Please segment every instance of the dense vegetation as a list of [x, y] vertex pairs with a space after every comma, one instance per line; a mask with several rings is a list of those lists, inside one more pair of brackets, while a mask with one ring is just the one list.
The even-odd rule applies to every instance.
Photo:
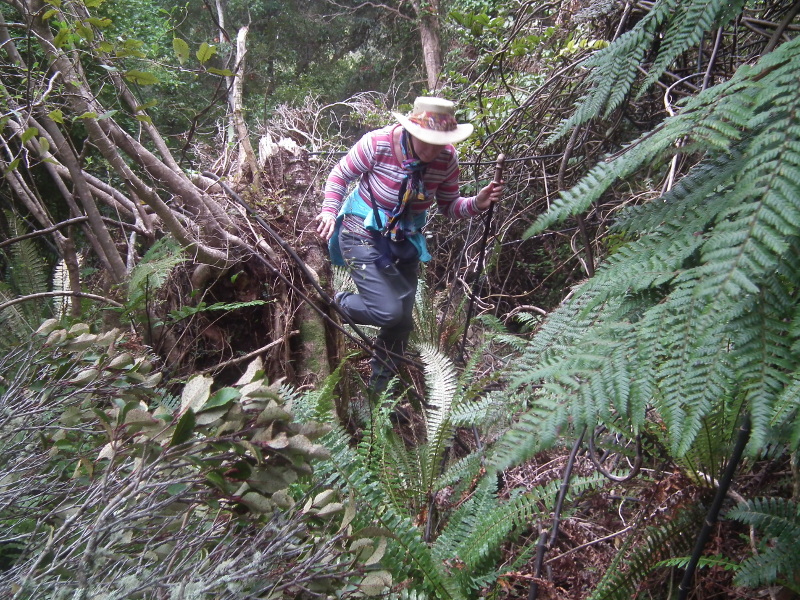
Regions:
[[[0, 166], [3, 170], [0, 260], [0, 595], [16, 598], [549, 598], [553, 599], [798, 597], [800, 339], [800, 117], [800, 3], [704, 0], [546, 2], [489, 0], [398, 0], [381, 4], [326, 0], [199, 3], [5, 0], [0, 7]], [[451, 97], [479, 133], [460, 147], [465, 192], [492, 177], [495, 156], [505, 153], [507, 190], [491, 220], [450, 223], [432, 214], [427, 231], [437, 251], [417, 295], [414, 361], [400, 375], [410, 386], [404, 397], [365, 402], [361, 372], [370, 350], [368, 333], [342, 323], [328, 305], [328, 293], [353, 283], [329, 266], [313, 225], [325, 173], [359, 135], [427, 91]], [[395, 402], [410, 410], [411, 419], [398, 423]]]

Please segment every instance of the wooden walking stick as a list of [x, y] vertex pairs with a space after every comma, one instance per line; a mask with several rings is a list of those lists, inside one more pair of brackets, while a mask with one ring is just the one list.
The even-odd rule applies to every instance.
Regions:
[[[474, 283], [468, 306], [461, 346], [460, 351], [460, 359], [463, 364], [467, 336], [476, 298], [480, 290], [486, 247], [492, 220], [494, 205], [493, 201], [488, 208], [484, 223], [484, 231], [479, 248], [478, 262], [476, 268]], [[498, 184], [502, 182], [502, 176], [505, 158], [505, 154], [500, 153], [496, 159], [493, 182]]]

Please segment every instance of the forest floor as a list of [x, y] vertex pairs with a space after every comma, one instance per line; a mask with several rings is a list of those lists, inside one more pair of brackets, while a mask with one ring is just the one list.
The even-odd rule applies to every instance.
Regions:
[[[551, 539], [554, 524], [551, 512], [505, 546], [502, 561], [508, 572], [495, 583], [496, 598], [503, 600], [587, 600], [607, 573], [625, 573], [629, 568], [615, 562], [621, 549], [627, 557], [646, 545], [646, 530], [639, 525], [658, 528], [665, 516], [676, 514], [676, 507], [710, 506], [715, 488], [693, 482], [679, 467], [651, 459], [635, 477], [568, 497], [558, 523], [555, 539], [545, 550], [540, 577], [534, 577], [537, 544], [541, 534]], [[513, 493], [536, 489], [548, 484], [561, 486], [572, 448], [562, 447], [540, 453], [531, 460], [504, 473], [500, 494], [507, 498]], [[799, 597], [778, 588], [754, 590], [733, 585], [734, 572], [721, 566], [698, 568], [695, 585], [687, 600], [793, 600]], [[705, 550], [705, 556], [720, 556], [738, 563], [751, 554], [756, 542], [746, 527], [737, 522], [719, 519]], [[755, 462], [748, 475], [736, 482], [736, 491], [731, 493], [723, 508], [723, 513], [743, 497], [750, 497], [746, 488], [764, 490], [764, 484], [779, 493], [791, 493], [786, 489], [789, 461], [782, 462], [785, 469], [775, 470], [775, 461]], [[648, 600], [668, 600], [676, 598], [683, 573], [683, 568], [663, 566], [655, 569], [640, 581], [635, 595], [609, 597]], [[424, 438], [424, 421], [406, 402], [406, 413], [412, 415], [412, 423], [395, 424], [395, 431], [404, 437], [408, 444]], [[694, 515], [696, 526], [670, 543], [672, 553], [689, 557], [705, 512]], [[576, 454], [570, 482], [594, 476], [598, 471], [585, 447]], [[474, 431], [458, 429], [454, 446], [456, 455], [475, 448]], [[531, 584], [536, 581], [537, 595], [531, 597]], [[445, 493], [441, 509], [448, 510]], [[627, 539], [632, 532], [640, 532], [631, 540]]]

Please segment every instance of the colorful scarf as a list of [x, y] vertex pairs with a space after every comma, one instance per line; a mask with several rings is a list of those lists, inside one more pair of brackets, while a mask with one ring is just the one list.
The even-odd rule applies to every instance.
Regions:
[[425, 197], [425, 189], [423, 179], [428, 163], [423, 163], [413, 152], [407, 130], [402, 130], [400, 141], [403, 158], [402, 165], [406, 176], [401, 184], [398, 196], [398, 202], [392, 211], [383, 232], [391, 235], [391, 239], [398, 241], [404, 239], [403, 218], [411, 202], [415, 200], [423, 201]]

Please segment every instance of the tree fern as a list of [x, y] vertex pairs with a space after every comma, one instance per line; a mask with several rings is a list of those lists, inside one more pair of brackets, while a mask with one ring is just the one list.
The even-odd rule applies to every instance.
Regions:
[[[757, 183], [765, 184], [761, 176], [767, 176], [767, 169], [761, 169], [763, 161], [776, 161], [776, 147], [763, 156], [760, 149], [773, 143], [782, 144], [793, 155], [791, 139], [796, 139], [796, 127], [792, 127], [797, 103], [796, 94], [791, 93], [792, 86], [797, 84], [797, 57], [800, 40], [796, 39], [784, 44], [752, 66], [742, 65], [729, 81], [707, 89], [687, 101], [678, 114], [665, 120], [661, 125], [627, 146], [619, 156], [600, 163], [568, 191], [563, 193], [525, 234], [532, 235], [572, 214], [583, 211], [601, 196], [615, 181], [628, 176], [644, 165], [650, 165], [679, 151], [675, 146], [675, 140], [686, 139], [680, 152], [707, 152], [709, 161], [722, 154], [740, 154], [750, 165], [739, 170], [738, 179], [746, 184], [739, 192], [751, 195]], [[772, 190], [783, 195], [794, 187], [791, 168], [778, 173]], [[751, 179], [754, 174], [760, 179]]]
[[744, 0], [727, 1], [723, 0], [695, 1], [689, 2], [680, 2], [676, 5], [663, 34], [657, 56], [650, 67], [648, 75], [642, 83], [637, 95], [638, 98], [657, 81], [679, 56], [689, 49], [696, 47], [702, 40], [705, 34], [729, 23], [741, 10], [745, 3]]
[[[787, 43], [754, 65], [741, 67], [729, 82], [707, 90], [688, 102], [682, 112], [634, 144], [617, 159], [600, 164], [542, 218], [540, 226], [586, 207], [618, 178], [629, 176], [654, 156], [675, 151], [666, 142], [685, 135], [695, 150], [703, 150], [707, 157], [662, 199], [622, 213], [616, 228], [629, 239], [570, 300], [550, 315], [510, 374], [516, 390], [537, 385], [536, 401], [559, 407], [560, 417], [541, 415], [551, 423], [545, 437], [553, 439], [553, 424], [560, 428], [568, 415], [575, 425], [626, 416], [634, 433], [641, 425], [647, 405], [654, 405], [667, 427], [671, 452], [677, 457], [688, 454], [707, 422], [725, 406], [741, 406], [751, 414], [753, 425], [752, 452], [765, 444], [775, 426], [775, 408], [798, 365], [798, 347], [786, 333], [786, 323], [797, 315], [797, 241], [800, 230], [800, 99], [794, 91], [800, 83], [800, 38]], [[525, 453], [542, 446], [534, 442], [519, 443], [519, 432], [533, 428], [537, 420], [530, 414], [499, 445], [500, 465], [525, 459]]]
[[682, 53], [698, 44], [705, 33], [726, 24], [741, 11], [744, 0], [727, 1], [723, 0], [659, 0], [635, 26], [608, 46], [596, 53], [583, 64], [591, 70], [587, 83], [589, 90], [579, 101], [575, 112], [561, 124], [550, 141], [557, 139], [575, 126], [582, 124], [598, 116], [607, 116], [622, 104], [632, 90], [642, 64], [658, 38], [660, 42], [658, 51], [646, 77], [639, 87], [638, 95], [642, 94], [653, 85]]
[[769, 545], [762, 547], [757, 555], [752, 556], [743, 562], [737, 572], [735, 579], [736, 584], [754, 588], [779, 582], [796, 592], [800, 594], [800, 588], [795, 581], [797, 570], [797, 558], [800, 553], [800, 508], [794, 501], [782, 498], [758, 498], [740, 505], [728, 512], [727, 517], [755, 527], [764, 537], [772, 541]]

